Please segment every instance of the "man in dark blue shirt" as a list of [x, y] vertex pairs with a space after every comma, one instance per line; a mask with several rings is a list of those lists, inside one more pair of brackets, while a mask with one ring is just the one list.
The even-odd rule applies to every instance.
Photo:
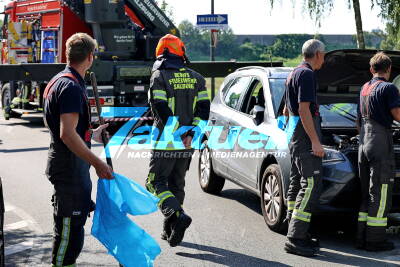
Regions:
[[288, 240], [285, 244], [285, 252], [304, 256], [313, 256], [317, 250], [319, 245], [317, 241], [311, 239], [308, 232], [312, 213], [315, 206], [319, 198], [321, 186], [322, 158], [324, 155], [324, 151], [320, 141], [320, 126], [319, 107], [317, 101], [317, 83], [314, 71], [320, 69], [324, 63], [325, 47], [323, 43], [317, 40], [312, 39], [304, 43], [302, 51], [304, 59], [303, 63], [293, 70], [287, 78], [285, 97], [285, 114], [294, 117], [299, 117], [299, 119], [291, 139], [289, 146], [291, 157], [291, 165], [290, 182], [287, 201], [288, 206], [287, 219], [289, 224], [288, 235], [287, 233]]
[[[78, 33], [70, 37], [66, 43], [66, 53], [68, 64], [65, 70], [55, 76], [46, 87], [44, 94], [44, 116], [51, 138], [46, 173], [54, 188], [52, 200], [54, 208], [54, 227], [52, 261], [52, 267], [73, 266], [83, 247], [84, 235], [84, 226], [89, 213], [94, 206], [91, 200], [91, 192], [92, 186], [89, 173], [90, 164], [94, 166], [99, 177], [103, 178], [112, 179], [112, 169], [99, 158], [90, 151], [90, 143], [92, 135], [90, 124], [90, 108], [87, 98], [84, 77], [87, 70], [91, 67], [96, 43], [88, 34]], [[107, 126], [102, 126], [93, 131], [93, 140], [100, 142], [100, 133]]]
[[390, 77], [392, 64], [390, 58], [383, 53], [377, 53], [370, 61], [370, 70], [373, 75], [373, 79], [364, 85], [361, 91], [358, 112], [358, 128], [360, 129], [359, 162], [359, 174], [361, 183], [362, 201], [360, 208], [358, 220], [358, 229], [356, 246], [361, 249], [365, 249], [369, 251], [379, 251], [392, 250], [395, 244], [386, 240], [387, 214], [391, 207], [391, 201], [392, 197], [391, 193], [394, 180], [394, 168], [395, 164], [394, 157], [393, 140], [391, 128], [394, 119], [400, 122], [400, 98], [398, 90], [392, 83], [387, 82]]

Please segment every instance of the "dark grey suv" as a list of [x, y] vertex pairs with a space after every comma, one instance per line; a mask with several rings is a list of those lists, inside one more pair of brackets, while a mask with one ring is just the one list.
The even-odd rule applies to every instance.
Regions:
[[[205, 147], [201, 151], [198, 169], [200, 186], [207, 193], [218, 193], [222, 190], [226, 179], [260, 195], [263, 216], [267, 224], [272, 230], [279, 231], [283, 229], [283, 220], [286, 214], [286, 195], [289, 183], [290, 159], [287, 143], [290, 133], [290, 127], [282, 116], [285, 81], [292, 68], [272, 68], [248, 67], [240, 69], [226, 77], [218, 93], [212, 103], [209, 121], [212, 126], [219, 126], [220, 132], [217, 144], [209, 144], [211, 136], [204, 140]], [[327, 53], [324, 66], [317, 74], [319, 82], [318, 96], [322, 121], [323, 143], [326, 153], [323, 163], [323, 192], [320, 198], [318, 212], [323, 213], [357, 213], [360, 201], [360, 195], [357, 165], [358, 134], [356, 129], [357, 101], [361, 86], [371, 78], [368, 61], [378, 51], [370, 50], [342, 50]], [[394, 133], [397, 169], [394, 190], [392, 212], [400, 210], [400, 152], [398, 128], [396, 123]], [[400, 52], [387, 52], [393, 61], [392, 80], [400, 74]], [[246, 132], [246, 139], [241, 135]], [[245, 143], [247, 147], [240, 144]]]

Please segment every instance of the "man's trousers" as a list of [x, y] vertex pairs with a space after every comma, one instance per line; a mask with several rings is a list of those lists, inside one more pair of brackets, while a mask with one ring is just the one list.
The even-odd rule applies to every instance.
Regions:
[[181, 158], [173, 158], [157, 157], [153, 154], [150, 160], [150, 167], [149, 174], [146, 181], [146, 188], [160, 199], [158, 206], [165, 217], [169, 218], [178, 211], [183, 211], [182, 207], [185, 196], [184, 186], [185, 188], [185, 176], [191, 161], [191, 157]]
[[[298, 239], [307, 239], [312, 214], [317, 206], [322, 189], [322, 158], [313, 155], [311, 142], [303, 127], [300, 120], [296, 127], [290, 144], [289, 145], [291, 157], [291, 163], [290, 182], [287, 199], [288, 207], [288, 213], [287, 218], [289, 221], [289, 227], [287, 237]], [[320, 137], [320, 121], [319, 117], [313, 117], [315, 128]]]
[[385, 241], [386, 237], [387, 218], [387, 214], [391, 207], [392, 194], [392, 190], [394, 179], [394, 153], [392, 132], [371, 119], [364, 119], [361, 127], [359, 151], [359, 173], [361, 185], [362, 201], [360, 208], [358, 220], [358, 230], [357, 237], [359, 241], [374, 242], [380, 242]]
[[54, 233], [53, 238], [52, 261], [52, 266], [56, 267], [67, 266], [75, 266], [75, 262], [79, 255], [82, 250], [84, 242], [84, 226], [87, 218], [87, 214], [82, 216], [63, 217], [54, 215]]

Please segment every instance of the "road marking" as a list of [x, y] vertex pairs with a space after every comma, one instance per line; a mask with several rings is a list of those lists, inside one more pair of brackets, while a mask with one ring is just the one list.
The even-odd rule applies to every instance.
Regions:
[[13, 210], [16, 208], [14, 206], [7, 204], [5, 204], [5, 212], [8, 212]]
[[15, 223], [9, 224], [4, 226], [4, 231], [11, 231], [20, 229], [28, 226], [28, 222], [23, 220], [24, 221], [20, 221]]
[[27, 250], [32, 249], [33, 245], [33, 240], [28, 240], [30, 241], [24, 241], [24, 242], [13, 245], [6, 247], [5, 248], [5, 256], [7, 256], [22, 252]]
[[[32, 216], [23, 210], [8, 203], [5, 203], [5, 207], [9, 207], [7, 209], [11, 211], [18, 216], [22, 220], [16, 225], [14, 224], [15, 227], [23, 225], [23, 221], [27, 223], [27, 227], [32, 231], [32, 235], [23, 242], [13, 245], [5, 247], [5, 255], [10, 255], [18, 253], [26, 250], [30, 250], [29, 254], [26, 257], [26, 262], [29, 262], [29, 266], [41, 266], [45, 248], [44, 249], [43, 242], [38, 241], [44, 234], [44, 232], [39, 225]], [[7, 227], [11, 227], [8, 224]]]

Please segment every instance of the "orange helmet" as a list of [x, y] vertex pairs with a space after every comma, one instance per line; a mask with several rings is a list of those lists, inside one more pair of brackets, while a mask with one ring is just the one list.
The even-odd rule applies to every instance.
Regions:
[[171, 34], [167, 34], [159, 40], [156, 50], [156, 57], [157, 57], [161, 56], [164, 52], [165, 49], [168, 49], [169, 53], [174, 54], [181, 57], [185, 57], [185, 46], [181, 39]]

